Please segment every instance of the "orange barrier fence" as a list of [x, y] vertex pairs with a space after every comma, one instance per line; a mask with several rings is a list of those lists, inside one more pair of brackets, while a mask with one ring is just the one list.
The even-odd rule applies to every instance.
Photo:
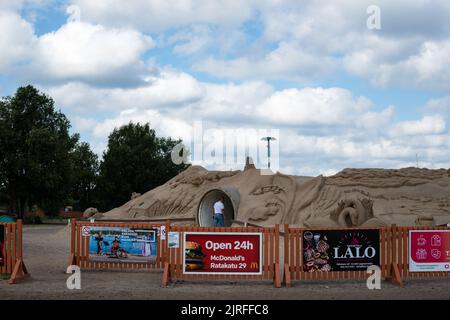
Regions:
[[[206, 227], [184, 226], [172, 226], [167, 223], [166, 228], [168, 239], [167, 253], [162, 282], [162, 286], [166, 287], [168, 283], [174, 278], [187, 279], [205, 279], [209, 280], [218, 279], [249, 280], [271, 280], [277, 288], [281, 287], [280, 267], [279, 262], [280, 257], [279, 252], [279, 225], [270, 228], [236, 227]], [[206, 272], [203, 270], [191, 270], [188, 262], [194, 260], [188, 260], [188, 250], [197, 243], [188, 240], [199, 238], [203, 236], [209, 244], [209, 252], [219, 248], [224, 249], [226, 253], [220, 257], [220, 253], [214, 258], [207, 255], [206, 259], [210, 259], [210, 263], [213, 259], [221, 260], [224, 257], [238, 261], [246, 261], [242, 265], [243, 270], [248, 270], [249, 267], [254, 268], [257, 272], [240, 272], [241, 263], [229, 264], [228, 266], [222, 265], [216, 268], [230, 268], [228, 273], [218, 269]], [[249, 241], [236, 241], [234, 240], [246, 237], [257, 237], [252, 240], [258, 239], [259, 245], [255, 246]], [[175, 248], [168, 245], [172, 234], [176, 234], [177, 244]], [[246, 251], [248, 251], [252, 254], [252, 258], [245, 257]], [[198, 246], [198, 250], [208, 249]], [[232, 247], [231, 243], [235, 243], [236, 247]], [[259, 256], [256, 251], [259, 246]], [[259, 258], [254, 261], [257, 254]], [[189, 242], [189, 248], [186, 247]]]
[[[281, 280], [289, 287], [293, 281], [312, 280], [361, 279], [368, 278], [367, 266], [377, 265], [383, 278], [403, 287], [403, 278], [434, 277], [448, 277], [449, 271], [426, 271], [418, 272], [410, 266], [410, 231], [449, 231], [450, 227], [398, 227], [394, 225], [385, 227], [327, 228], [294, 228], [284, 225], [284, 267], [282, 280], [280, 269], [280, 235], [279, 224], [272, 227], [215, 227], [173, 226], [168, 220], [164, 225], [146, 222], [107, 222], [101, 221], [89, 222], [72, 219], [71, 224], [71, 253], [68, 265], [77, 265], [82, 268], [99, 269], [163, 269], [162, 287], [166, 287], [172, 279], [198, 279], [271, 280], [277, 288], [281, 286]], [[145, 229], [155, 229], [156, 251], [155, 259], [150, 262], [129, 261], [112, 256], [109, 252], [99, 253], [91, 242], [96, 241], [94, 233], [113, 228]], [[22, 258], [22, 222], [5, 224], [5, 264], [1, 267], [2, 273], [13, 273], [11, 282], [20, 274], [27, 274]], [[336, 253], [344, 262], [356, 258], [356, 267], [348, 263], [335, 264]], [[450, 250], [441, 253], [450, 258]], [[448, 243], [450, 236], [445, 235], [444, 241]], [[445, 268], [450, 268], [450, 262], [445, 264]], [[191, 250], [198, 250], [198, 257]]]
[[[81, 268], [90, 269], [163, 269], [165, 259], [166, 241], [162, 235], [164, 231], [161, 228], [161, 224], [146, 223], [114, 222], [115, 223], [97, 221], [93, 222], [79, 221], [71, 219], [71, 231], [70, 256], [68, 265], [76, 265]], [[149, 262], [143, 259], [142, 262], [136, 261], [130, 262], [128, 257], [120, 258], [120, 251], [113, 255], [111, 250], [106, 250], [100, 244], [101, 252], [97, 252], [90, 250], [90, 241], [95, 241], [95, 232], [117, 232], [118, 228], [139, 229], [144, 230], [151, 229], [155, 229], [156, 251], [156, 256], [153, 261]], [[112, 244], [108, 243], [107, 247], [111, 248]]]
[[[409, 230], [450, 230], [448, 227], [401, 227], [393, 226], [374, 228], [350, 228], [346, 229], [330, 228], [311, 229], [309, 228], [290, 228], [288, 224], [284, 226], [284, 269], [283, 282], [289, 287], [293, 280], [325, 280], [348, 279], [360, 279], [367, 278], [370, 274], [363, 268], [356, 270], [335, 271], [329, 268], [324, 271], [319, 268], [308, 268], [308, 262], [305, 261], [310, 254], [305, 246], [305, 235], [308, 231], [310, 236], [316, 233], [326, 233], [332, 231], [339, 232], [343, 234], [353, 234], [358, 242], [358, 235], [365, 237], [364, 233], [370, 230], [377, 231], [379, 235], [379, 263], [377, 265], [380, 269], [382, 277], [396, 284], [403, 286], [403, 278], [412, 277], [441, 277], [448, 276], [448, 272], [442, 271], [428, 272], [415, 272], [410, 270], [410, 247]], [[318, 245], [313, 238], [307, 239], [316, 246]], [[314, 266], [314, 257], [309, 262]], [[322, 259], [319, 252], [316, 259]], [[378, 243], [374, 243], [377, 249]], [[450, 269], [450, 263], [446, 266]], [[344, 247], [346, 243], [341, 243]], [[446, 254], [450, 255], [450, 251]], [[324, 264], [327, 262], [319, 262]]]
[[380, 267], [382, 276], [387, 279], [391, 279], [392, 269], [392, 263], [390, 231], [390, 227], [384, 228], [361, 228], [349, 229], [325, 228], [318, 229], [290, 228], [285, 224], [284, 235], [284, 251], [285, 263], [283, 280], [287, 287], [291, 286], [291, 280], [324, 280], [347, 279], [359, 279], [368, 277], [366, 270], [324, 271], [312, 269], [307, 271], [305, 267], [306, 263], [305, 258], [304, 236], [305, 232], [326, 231], [342, 231], [363, 230], [375, 230], [379, 232], [379, 242], [380, 246], [379, 251]]
[[[410, 244], [409, 233], [412, 229], [417, 231], [421, 230], [425, 231], [430, 230], [450, 230], [450, 227], [403, 227], [393, 226], [392, 228], [393, 250], [392, 250], [395, 263], [393, 264], [398, 271], [400, 278], [414, 278], [437, 277], [445, 277], [449, 275], [449, 272], [441, 271], [429, 272], [416, 272], [410, 271], [410, 267], [409, 248]], [[447, 254], [447, 256], [450, 256], [450, 252], [442, 252], [442, 254]]]
[[23, 261], [22, 240], [22, 220], [18, 220], [17, 222], [7, 223], [0, 223], [0, 231], [4, 231], [0, 235], [0, 249], [2, 252], [2, 257], [0, 265], [0, 274], [11, 274], [10, 279], [8, 283], [13, 284], [18, 280], [30, 276]]

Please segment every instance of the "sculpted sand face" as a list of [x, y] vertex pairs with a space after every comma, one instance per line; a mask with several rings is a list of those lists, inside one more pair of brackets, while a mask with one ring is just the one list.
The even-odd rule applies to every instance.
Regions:
[[333, 176], [327, 177], [307, 177], [286, 175], [279, 173], [272, 175], [261, 175], [259, 169], [249, 165], [242, 171], [209, 171], [199, 166], [192, 166], [163, 185], [140, 195], [133, 194], [133, 199], [122, 206], [105, 213], [96, 214], [96, 219], [122, 219], [175, 218], [179, 217], [191, 218], [182, 223], [208, 225], [208, 220], [198, 219], [205, 212], [209, 210], [205, 195], [213, 190], [217, 190], [227, 196], [226, 210], [229, 210], [228, 225], [234, 220], [267, 226], [286, 223], [308, 227], [321, 227], [380, 226], [390, 224], [405, 225], [438, 225], [450, 222], [450, 181], [448, 169], [431, 170], [427, 169], [409, 168], [395, 170], [381, 169], [346, 169]]

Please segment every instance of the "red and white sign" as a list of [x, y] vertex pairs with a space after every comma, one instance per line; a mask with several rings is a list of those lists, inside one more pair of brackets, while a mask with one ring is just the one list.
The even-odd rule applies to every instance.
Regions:
[[183, 270], [183, 274], [225, 274], [248, 275], [258, 275], [262, 274], [262, 233], [212, 232], [186, 232], [184, 235], [183, 247], [184, 251]]
[[409, 230], [409, 271], [414, 272], [425, 272], [450, 271], [450, 230]]
[[88, 226], [82, 226], [81, 230], [82, 236], [87, 237], [91, 236], [90, 235], [90, 227]]

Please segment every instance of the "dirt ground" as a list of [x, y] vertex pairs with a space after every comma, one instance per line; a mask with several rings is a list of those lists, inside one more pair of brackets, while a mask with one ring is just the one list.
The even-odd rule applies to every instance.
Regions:
[[401, 288], [382, 281], [381, 290], [368, 290], [364, 281], [295, 282], [293, 287], [276, 289], [271, 282], [193, 281], [176, 281], [165, 288], [161, 287], [162, 271], [81, 271], [81, 290], [69, 290], [66, 286], [66, 281], [69, 275], [65, 273], [69, 250], [69, 230], [67, 226], [55, 225], [24, 226], [24, 261], [32, 277], [14, 285], [10, 285], [5, 281], [0, 280], [0, 299], [138, 299], [166, 300], [171, 299], [196, 299], [201, 300], [220, 299], [224, 300], [253, 299], [273, 300], [280, 299], [330, 299], [334, 300], [341, 299], [450, 299], [450, 279], [437, 279], [409, 280], [405, 282], [405, 287]]

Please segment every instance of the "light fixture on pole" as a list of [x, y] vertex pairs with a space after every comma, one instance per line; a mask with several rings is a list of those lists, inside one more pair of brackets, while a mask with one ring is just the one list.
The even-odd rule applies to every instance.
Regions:
[[268, 155], [268, 168], [270, 169], [270, 141], [274, 141], [277, 139], [274, 137], [267, 136], [269, 137], [264, 137], [260, 139], [263, 141], [267, 141]]

